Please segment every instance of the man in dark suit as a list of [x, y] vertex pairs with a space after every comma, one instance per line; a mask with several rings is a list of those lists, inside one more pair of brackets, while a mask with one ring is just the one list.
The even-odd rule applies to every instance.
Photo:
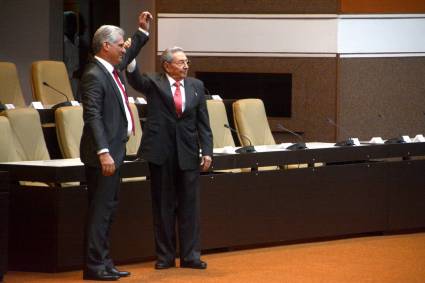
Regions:
[[[149, 75], [141, 74], [135, 70], [134, 62], [129, 65], [127, 75], [130, 85], [147, 96], [147, 118], [138, 155], [149, 162], [153, 207], [154, 227], [157, 261], [155, 265], [155, 269], [165, 269], [175, 266], [176, 248], [176, 219], [178, 224], [180, 256], [180, 267], [205, 269], [208, 265], [200, 259], [200, 188], [199, 180], [200, 170], [205, 171], [209, 169], [212, 157], [212, 136], [205, 99], [204, 86], [200, 80], [193, 78], [187, 77], [189, 62], [183, 50], [177, 46], [164, 51], [161, 58], [164, 73]], [[200, 148], [202, 157], [200, 158]]]
[[120, 181], [120, 169], [125, 156], [126, 143], [133, 130], [133, 119], [122, 78], [116, 70], [122, 69], [137, 55], [141, 47], [147, 42], [149, 26], [152, 17], [149, 12], [142, 12], [139, 17], [139, 29], [132, 38], [130, 48], [126, 51], [123, 37], [124, 33], [120, 27], [106, 25], [99, 28], [94, 35], [93, 43], [94, 60], [88, 64], [81, 79], [80, 90], [80, 96], [82, 100], [84, 125], [80, 148], [80, 157], [85, 166], [85, 170], [88, 189], [89, 204], [85, 240], [85, 266], [82, 277], [87, 280], [117, 280], [121, 277], [130, 275], [129, 272], [116, 270], [109, 253], [109, 239], [110, 229], [117, 206]]

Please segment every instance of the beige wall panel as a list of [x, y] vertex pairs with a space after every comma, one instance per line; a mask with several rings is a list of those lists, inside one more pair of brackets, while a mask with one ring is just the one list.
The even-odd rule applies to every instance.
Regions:
[[340, 139], [349, 136], [358, 137], [364, 140], [368, 140], [374, 136], [380, 136], [384, 138], [390, 138], [402, 134], [407, 134], [414, 137], [418, 133], [425, 133], [425, 57], [414, 57], [410, 58], [348, 58], [340, 59], [338, 74], [338, 121], [344, 130], [338, 134]]
[[286, 73], [292, 73], [293, 77], [292, 88], [292, 118], [274, 118], [270, 120], [270, 124], [273, 131], [279, 131], [275, 124], [279, 123], [292, 130], [304, 132], [304, 137], [309, 141], [332, 141], [335, 137], [335, 128], [326, 123], [326, 117], [335, 118], [336, 106], [336, 58], [257, 58], [253, 57], [249, 58], [231, 57], [192, 57], [190, 75], [194, 76], [196, 71], [213, 72]]
[[338, 6], [339, 0], [254, 0], [199, 0], [196, 1], [190, 0], [168, 1], [170, 0], [158, 0], [156, 3], [158, 13], [243, 13], [254, 13], [273, 14], [278, 13], [301, 14], [305, 13], [326, 14], [330, 13], [333, 14], [338, 13]]

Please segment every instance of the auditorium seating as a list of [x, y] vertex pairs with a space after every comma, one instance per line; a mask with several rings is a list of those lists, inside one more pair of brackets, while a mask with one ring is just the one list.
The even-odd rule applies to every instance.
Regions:
[[79, 150], [81, 137], [83, 129], [84, 122], [83, 121], [83, 110], [81, 106], [65, 106], [67, 107], [62, 107], [55, 110], [55, 118], [56, 130], [58, 142], [63, 158], [78, 158], [80, 155]]
[[1, 131], [0, 140], [0, 162], [7, 162], [20, 161], [19, 155], [18, 154], [16, 150], [14, 150], [14, 146], [16, 142], [14, 136], [10, 123], [7, 117], [1, 116], [0, 117], [0, 133]]
[[12, 104], [16, 107], [25, 107], [25, 102], [22, 91], [16, 67], [14, 63], [6, 62], [0, 62], [0, 99], [1, 103], [6, 104]]
[[[236, 147], [230, 130], [223, 125], [229, 125], [229, 123], [224, 103], [219, 100], [208, 100], [206, 101], [209, 117], [210, 125], [213, 135], [213, 148], [223, 148], [227, 146]], [[214, 172], [230, 173], [238, 173], [243, 170], [236, 168], [235, 169], [221, 170], [214, 170]], [[249, 171], [249, 169], [245, 169], [244, 171]]]
[[269, 126], [264, 105], [261, 99], [241, 99], [233, 102], [233, 107], [234, 121], [235, 125], [241, 145], [245, 146], [254, 145], [274, 145], [275, 141]]
[[22, 108], [18, 109], [13, 109], [4, 111], [4, 115], [8, 118], [16, 140], [15, 147], [21, 160], [46, 160], [50, 159], [49, 153], [45, 142], [42, 129], [39, 115], [37, 110], [29, 108]]
[[[34, 61], [31, 67], [31, 72], [33, 96], [36, 101], [40, 101], [44, 105], [54, 105], [69, 100], [69, 101], [74, 100], [74, 98], [65, 65], [62, 61]], [[44, 82], [50, 85], [50, 87], [44, 85]], [[58, 89], [57, 91], [52, 89], [51, 87]]]
[[209, 115], [210, 126], [213, 134], [213, 142], [214, 148], [222, 148], [226, 146], [230, 146], [234, 147], [235, 145], [230, 129], [227, 128], [223, 125], [229, 125], [229, 120], [228, 122], [225, 106], [223, 102], [218, 100], [207, 100], [207, 107]]
[[135, 129], [135, 133], [130, 136], [126, 146], [126, 151], [127, 155], [136, 155], [139, 147], [140, 145], [142, 134], [142, 128], [141, 126], [139, 114], [136, 106], [134, 103], [130, 103], [130, 107], [133, 114], [134, 121], [135, 125], [134, 124]]
[[[3, 127], [1, 133], [0, 144], [3, 143], [8, 147], [3, 149], [9, 151], [8, 156], [3, 156], [4, 161], [20, 161], [43, 160], [49, 160], [50, 158], [44, 138], [38, 113], [35, 109], [27, 108], [21, 108], [17, 109], [12, 109], [2, 112], [2, 120]], [[32, 186], [41, 186], [45, 187], [50, 185], [45, 183], [35, 182], [20, 182], [21, 185]], [[9, 127], [6, 122], [5, 119], [9, 122]]]
[[[268, 122], [264, 104], [261, 99], [240, 99], [233, 103], [233, 109], [234, 121], [240, 142], [244, 146], [255, 145], [275, 145], [276, 143], [273, 136]], [[289, 164], [278, 168], [274, 166], [268, 167], [261, 167], [257, 169], [261, 170], [288, 169], [303, 168], [307, 167], [307, 164]]]

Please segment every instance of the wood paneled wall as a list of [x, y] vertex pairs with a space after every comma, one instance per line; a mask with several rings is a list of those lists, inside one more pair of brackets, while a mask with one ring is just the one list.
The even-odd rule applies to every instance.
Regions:
[[425, 0], [341, 0], [341, 13], [355, 14], [356, 13], [425, 13]]
[[231, 0], [199, 0], [195, 1], [191, 0], [181, 0], [177, 1], [159, 0], [156, 3], [158, 13], [203, 13], [207, 14], [211, 13], [224, 14], [305, 14], [335, 14], [338, 12], [339, 4], [339, 0]]
[[200, 71], [207, 72], [228, 72], [269, 73], [291, 73], [293, 78], [292, 85], [292, 114], [291, 118], [270, 118], [269, 120], [272, 131], [280, 131], [276, 124], [281, 124], [290, 129], [297, 131], [304, 132], [304, 137], [310, 141], [331, 141], [335, 139], [335, 128], [326, 121], [327, 116], [335, 120], [336, 98], [336, 58], [277, 58], [243, 57], [191, 57], [191, 67], [189, 75], [194, 76], [196, 72]]

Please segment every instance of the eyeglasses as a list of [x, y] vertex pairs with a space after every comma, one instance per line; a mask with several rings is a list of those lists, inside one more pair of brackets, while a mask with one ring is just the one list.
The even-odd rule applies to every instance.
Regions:
[[182, 66], [186, 65], [188, 66], [190, 65], [190, 61], [188, 60], [181, 60], [174, 62], [170, 62], [176, 64], [178, 66]]

